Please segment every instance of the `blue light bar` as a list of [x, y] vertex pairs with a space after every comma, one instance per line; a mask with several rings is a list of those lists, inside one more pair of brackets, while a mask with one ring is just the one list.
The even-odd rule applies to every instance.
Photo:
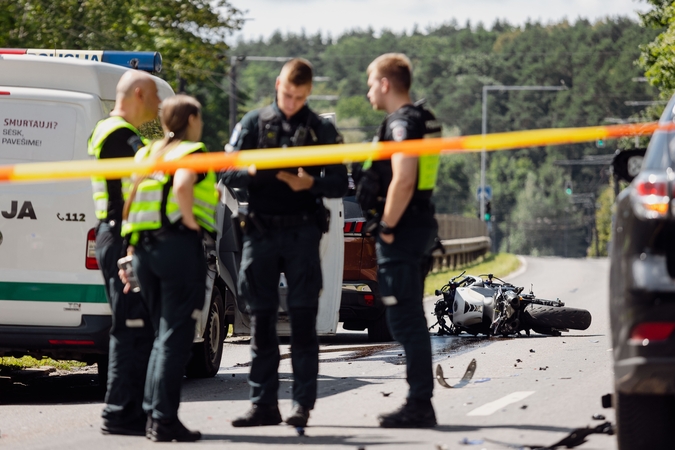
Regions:
[[74, 58], [108, 63], [139, 70], [155, 73], [161, 72], [162, 68], [162, 58], [159, 52], [141, 52], [97, 50], [65, 50], [43, 49], [0, 49], [0, 54], [21, 54], [65, 58]]
[[158, 73], [162, 71], [162, 58], [159, 52], [136, 52], [114, 51], [103, 51], [102, 62], [128, 67], [149, 72]]

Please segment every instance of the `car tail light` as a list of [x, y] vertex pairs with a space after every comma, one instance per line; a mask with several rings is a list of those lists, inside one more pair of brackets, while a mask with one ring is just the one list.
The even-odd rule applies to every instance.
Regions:
[[0, 95], [10, 95], [10, 92], [8, 91], [0, 91]]
[[369, 306], [375, 306], [375, 298], [373, 294], [365, 294], [363, 297], [366, 305]]
[[631, 332], [630, 343], [645, 346], [652, 342], [664, 341], [664, 340], [668, 339], [675, 329], [675, 322], [645, 322], [635, 326]]
[[364, 234], [365, 219], [358, 219], [354, 221], [345, 221], [343, 230], [346, 235], [354, 235], [363, 236]]
[[631, 196], [635, 212], [637, 216], [643, 219], [656, 219], [666, 217], [668, 213], [670, 200], [668, 181], [664, 174], [663, 176], [653, 174], [649, 174], [644, 178], [639, 178], [634, 181], [633, 188], [631, 192]]
[[95, 342], [91, 340], [60, 340], [50, 339], [49, 342], [50, 345], [54, 345], [77, 346], [91, 346], [95, 345]]
[[98, 270], [99, 268], [96, 258], [95, 250], [96, 248], [96, 233], [94, 228], [89, 230], [87, 237], [85, 265], [86, 269], [94, 270]]

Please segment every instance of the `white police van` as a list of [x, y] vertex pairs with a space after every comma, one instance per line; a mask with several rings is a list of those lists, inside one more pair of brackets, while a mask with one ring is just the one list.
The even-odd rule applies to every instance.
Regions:
[[[85, 179], [65, 182], [4, 184], [0, 186], [0, 355], [31, 355], [96, 362], [105, 367], [111, 318], [101, 276], [94, 253], [96, 223], [90, 181]], [[114, 106], [116, 84], [123, 73], [130, 69], [104, 62], [103, 52], [65, 52], [0, 49], [0, 165], [22, 163], [88, 159], [87, 140], [97, 121], [105, 118]], [[161, 98], [173, 95], [170, 85], [155, 77]], [[120, 57], [138, 64], [146, 55], [116, 53]]]
[[[102, 279], [94, 256], [96, 220], [89, 179], [57, 182], [0, 184], [0, 356], [32, 355], [99, 363], [100, 370], [107, 366], [108, 336], [111, 319]], [[65, 51], [0, 49], [0, 165], [23, 163], [88, 159], [87, 140], [97, 121], [108, 116], [114, 105], [116, 84], [123, 73], [131, 67], [151, 71], [161, 69], [161, 56], [152, 52]], [[218, 214], [221, 231], [217, 241], [207, 245], [210, 279], [203, 314], [197, 325], [193, 357], [188, 367], [188, 376], [202, 377], [215, 375], [220, 365], [224, 337], [230, 323], [235, 323], [236, 333], [248, 333], [249, 323], [245, 309], [235, 298], [239, 250], [231, 228], [230, 215], [240, 207], [231, 192], [225, 190]], [[343, 261], [342, 202], [338, 199], [327, 201], [332, 217], [330, 230], [322, 241], [322, 263], [324, 283], [317, 326], [319, 334], [336, 333]], [[155, 77], [161, 99], [174, 94], [165, 81]], [[281, 313], [280, 334], [289, 332]]]

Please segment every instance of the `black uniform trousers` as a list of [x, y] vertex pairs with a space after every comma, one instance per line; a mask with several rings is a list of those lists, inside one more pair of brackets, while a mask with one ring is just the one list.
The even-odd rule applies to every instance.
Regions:
[[239, 278], [239, 295], [246, 300], [251, 319], [251, 347], [252, 363], [249, 377], [250, 397], [253, 404], [276, 405], [278, 400], [278, 369], [280, 357], [276, 327], [279, 304], [279, 276], [284, 273], [288, 284], [287, 303], [291, 329], [291, 354], [293, 373], [292, 397], [294, 403], [312, 409], [315, 404], [317, 393], [318, 359], [318, 338], [316, 332], [316, 318], [318, 310], [318, 300], [322, 285], [322, 277], [319, 252], [321, 233], [317, 225], [313, 222], [282, 228], [270, 228], [263, 233], [258, 230], [249, 230], [245, 236]]
[[190, 357], [194, 338], [196, 319], [203, 309], [205, 300], [206, 261], [200, 233], [179, 226], [174, 229], [165, 228], [157, 232], [143, 232], [135, 251], [133, 266], [150, 313], [155, 336], [146, 378], [143, 408], [157, 420], [177, 420], [182, 380]]
[[148, 362], [154, 337], [147, 309], [139, 292], [123, 294], [123, 285], [119, 277], [117, 262], [124, 252], [119, 226], [115, 227], [106, 222], [101, 222], [97, 228], [96, 239], [96, 259], [104, 277], [107, 296], [112, 312], [112, 326], [110, 331], [109, 352], [109, 360], [105, 401], [106, 405], [101, 416], [108, 424], [116, 426], [130, 425], [134, 422], [140, 421], [145, 422], [145, 414], [142, 408], [143, 391]]
[[433, 384], [431, 343], [423, 308], [424, 279], [428, 271], [431, 252], [437, 235], [438, 226], [433, 214], [433, 207], [421, 208], [409, 207], [395, 229], [393, 244], [387, 244], [378, 237], [376, 245], [378, 268], [378, 281], [383, 301], [387, 306], [386, 313], [389, 326], [395, 340], [402, 344], [406, 357], [407, 381], [410, 388], [407, 398], [425, 401], [431, 399], [433, 391]]

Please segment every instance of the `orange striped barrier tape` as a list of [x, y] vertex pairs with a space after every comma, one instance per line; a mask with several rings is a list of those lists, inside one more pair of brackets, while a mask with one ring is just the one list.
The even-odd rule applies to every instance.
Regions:
[[219, 152], [191, 155], [179, 160], [169, 161], [157, 160], [137, 163], [131, 158], [96, 160], [83, 160], [41, 163], [22, 163], [9, 166], [0, 166], [0, 182], [30, 182], [74, 179], [98, 176], [115, 179], [132, 174], [146, 175], [156, 172], [174, 173], [179, 168], [191, 169], [197, 172], [241, 168], [254, 165], [259, 169], [267, 169], [337, 164], [387, 159], [397, 152], [413, 156], [443, 153], [448, 153], [504, 150], [540, 146], [571, 144], [594, 141], [600, 139], [615, 139], [621, 137], [650, 135], [657, 130], [675, 130], [675, 124], [665, 125], [654, 122], [650, 123], [573, 128], [546, 129], [451, 137], [391, 142], [345, 144], [236, 152], [232, 153]]

